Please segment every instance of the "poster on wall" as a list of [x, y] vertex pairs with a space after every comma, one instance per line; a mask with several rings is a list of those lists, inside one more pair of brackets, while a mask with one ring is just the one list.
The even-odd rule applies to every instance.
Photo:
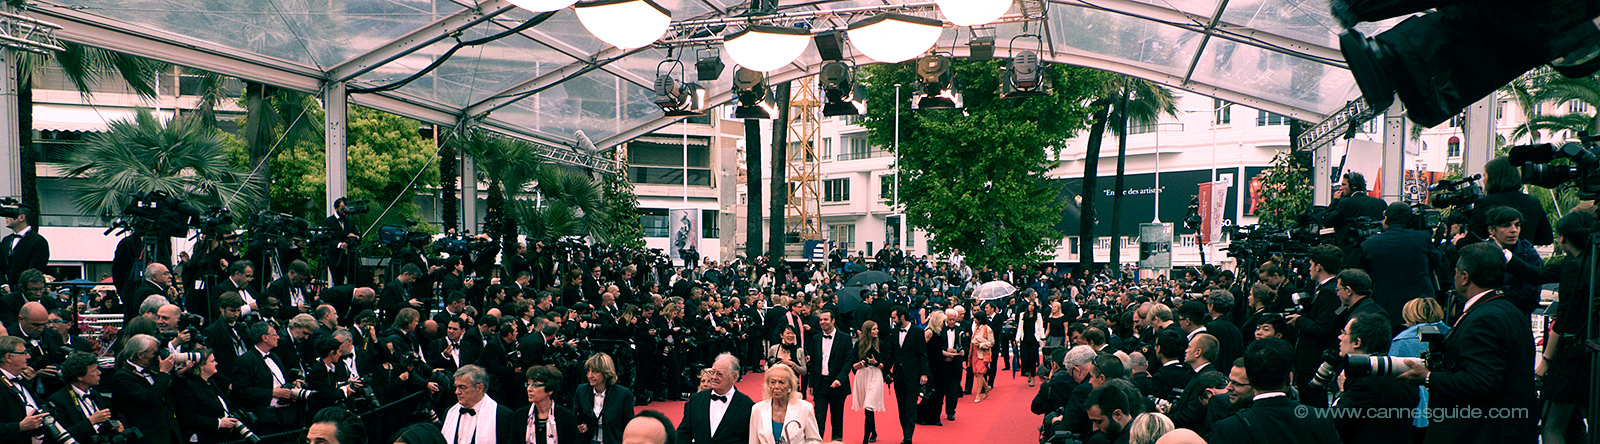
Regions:
[[1200, 183], [1197, 195], [1198, 199], [1199, 211], [1204, 229], [1200, 233], [1201, 244], [1208, 244], [1220, 240], [1222, 223], [1227, 217], [1226, 211], [1229, 187], [1225, 180], [1212, 182]]
[[1140, 258], [1138, 264], [1139, 268], [1143, 269], [1162, 270], [1171, 268], [1171, 248], [1173, 237], [1173, 225], [1169, 223], [1146, 223], [1140, 225]]
[[692, 249], [698, 251], [701, 238], [701, 210], [697, 208], [685, 208], [683, 209], [670, 209], [668, 213], [669, 251], [670, 258], [675, 260], [682, 259], [681, 250]]

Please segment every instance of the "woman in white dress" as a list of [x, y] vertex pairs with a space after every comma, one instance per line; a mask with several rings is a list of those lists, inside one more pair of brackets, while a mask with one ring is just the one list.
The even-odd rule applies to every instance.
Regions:
[[765, 373], [765, 384], [763, 390], [766, 398], [753, 406], [751, 411], [749, 429], [749, 444], [820, 444], [822, 441], [812, 404], [800, 398], [797, 392], [798, 380], [796, 373], [784, 364], [773, 364]]
[[865, 410], [865, 427], [864, 444], [877, 441], [877, 434], [875, 424], [875, 413], [884, 410], [884, 397], [885, 385], [883, 368], [884, 358], [879, 339], [879, 329], [875, 322], [870, 320], [863, 322], [855, 348], [858, 360], [852, 364], [855, 375], [852, 388], [853, 406], [855, 410]]

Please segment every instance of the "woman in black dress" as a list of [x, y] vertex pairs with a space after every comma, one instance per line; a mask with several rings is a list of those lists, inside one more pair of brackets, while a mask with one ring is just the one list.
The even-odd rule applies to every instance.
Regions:
[[[1067, 325], [1071, 320], [1063, 311], [1061, 301], [1052, 301], [1050, 305], [1051, 311], [1045, 320], [1046, 332], [1045, 344], [1042, 350], [1044, 356], [1050, 356], [1055, 350], [1066, 347]], [[1046, 374], [1041, 376], [1047, 379], [1051, 376]]]
[[1039, 364], [1040, 336], [1044, 329], [1043, 318], [1040, 316], [1038, 302], [1036, 298], [1029, 298], [1019, 304], [1017, 328], [1020, 337], [1019, 354], [1021, 371], [1028, 379], [1029, 387], [1035, 386], [1034, 378]]

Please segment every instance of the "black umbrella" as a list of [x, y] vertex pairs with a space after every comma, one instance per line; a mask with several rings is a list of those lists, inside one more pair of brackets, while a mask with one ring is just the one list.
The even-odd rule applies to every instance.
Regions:
[[893, 280], [892, 276], [882, 271], [867, 271], [858, 273], [849, 279], [845, 285], [848, 287], [861, 287], [870, 284], [889, 282]]
[[862, 304], [861, 292], [864, 290], [860, 287], [856, 287], [852, 286], [839, 289], [835, 294], [839, 298], [836, 304], [838, 311], [846, 313], [853, 312], [855, 308]]
[[861, 263], [853, 263], [846, 269], [851, 272], [856, 273], [863, 272], [868, 270], [867, 266]]

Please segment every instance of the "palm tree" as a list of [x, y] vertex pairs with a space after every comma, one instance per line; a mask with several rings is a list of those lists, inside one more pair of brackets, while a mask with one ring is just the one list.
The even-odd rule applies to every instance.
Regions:
[[1590, 111], [1600, 108], [1600, 77], [1595, 76], [1571, 78], [1556, 75], [1553, 70], [1543, 68], [1529, 72], [1501, 89], [1502, 93], [1507, 94], [1516, 99], [1522, 111], [1525, 123], [1512, 131], [1511, 140], [1524, 140], [1533, 143], [1543, 140], [1546, 136], [1562, 133], [1586, 132], [1592, 134], [1600, 133], [1600, 112], [1566, 112], [1546, 113], [1540, 112], [1540, 104], [1564, 104], [1574, 101], [1583, 102]]
[[1111, 222], [1113, 233], [1110, 260], [1113, 278], [1120, 271], [1117, 265], [1120, 260], [1120, 232], [1118, 226], [1124, 186], [1127, 129], [1129, 124], [1150, 125], [1156, 122], [1161, 114], [1176, 115], [1176, 106], [1171, 91], [1153, 83], [1128, 76], [1116, 75], [1100, 86], [1101, 94], [1091, 105], [1100, 108], [1092, 118], [1088, 142], [1080, 207], [1080, 267], [1086, 274], [1093, 264], [1094, 224], [1094, 210], [1099, 158], [1104, 134], [1108, 128], [1119, 136], [1119, 154], [1114, 186], [1113, 212]]
[[158, 94], [156, 88], [157, 76], [164, 65], [159, 62], [134, 56], [66, 42], [55, 42], [63, 49], [47, 56], [24, 51], [19, 58], [18, 72], [19, 91], [17, 108], [19, 141], [22, 148], [19, 160], [21, 168], [20, 186], [23, 202], [37, 202], [39, 198], [37, 184], [37, 153], [32, 149], [33, 95], [32, 79], [53, 61], [65, 77], [85, 99], [91, 97], [100, 78], [119, 78], [141, 98], [154, 99]]
[[610, 241], [606, 227], [611, 223], [602, 185], [586, 175], [555, 167], [541, 169], [534, 187], [544, 203], [526, 200], [515, 200], [511, 209], [529, 239], [555, 239], [571, 236], [588, 236], [603, 242]]
[[518, 139], [496, 136], [483, 131], [472, 131], [452, 145], [459, 145], [460, 151], [476, 160], [476, 180], [489, 183], [484, 232], [502, 244], [502, 251], [516, 252], [515, 244], [518, 228], [517, 218], [509, 211], [508, 204], [525, 194], [526, 186], [536, 178], [543, 164], [535, 153], [536, 149], [531, 143]]
[[1118, 153], [1116, 174], [1114, 182], [1113, 212], [1111, 217], [1112, 233], [1112, 247], [1110, 253], [1110, 262], [1114, 269], [1111, 276], [1120, 278], [1121, 212], [1124, 196], [1124, 183], [1128, 129], [1129, 125], [1147, 127], [1156, 124], [1162, 114], [1176, 117], [1177, 110], [1174, 98], [1171, 91], [1155, 83], [1127, 76], [1115, 76], [1111, 83], [1120, 84], [1116, 99], [1118, 106], [1113, 111], [1113, 124], [1110, 129], [1118, 136]]
[[245, 179], [247, 173], [231, 166], [224, 136], [214, 128], [205, 126], [198, 118], [185, 117], [163, 124], [146, 109], [139, 109], [133, 121], [122, 120], [110, 123], [108, 133], [94, 135], [88, 144], [72, 154], [66, 165], [69, 177], [81, 179], [70, 187], [73, 203], [85, 213], [108, 215], [120, 213], [133, 194], [159, 190], [201, 206], [222, 206], [238, 214], [252, 214], [265, 199], [264, 189]]

